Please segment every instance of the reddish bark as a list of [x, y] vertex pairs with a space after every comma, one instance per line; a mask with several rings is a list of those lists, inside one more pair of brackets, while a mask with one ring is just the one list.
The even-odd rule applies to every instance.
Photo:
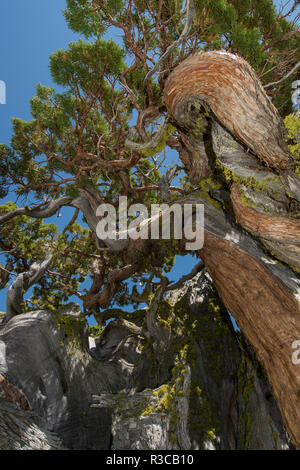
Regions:
[[283, 241], [289, 243], [295, 242], [299, 244], [300, 242], [300, 221], [295, 219], [284, 217], [268, 215], [257, 211], [242, 204], [240, 197], [240, 192], [237, 183], [233, 183], [231, 187], [231, 198], [237, 222], [252, 233], [261, 237], [274, 239], [279, 241]]
[[294, 165], [282, 137], [280, 116], [268, 97], [251, 66], [242, 58], [224, 51], [212, 51], [188, 58], [179, 65], [169, 76], [164, 90], [165, 103], [169, 113], [183, 128], [189, 124], [187, 105], [191, 99], [199, 99], [234, 136], [252, 150], [265, 164], [278, 170], [283, 169], [292, 169]]
[[27, 400], [27, 399], [23, 393], [17, 388], [10, 383], [0, 375], [0, 398], [8, 401], [8, 402], [16, 404], [17, 406], [23, 410], [29, 410], [31, 409]]
[[239, 326], [254, 348], [258, 357], [265, 369], [274, 392], [275, 397], [282, 414], [283, 419], [295, 445], [300, 448], [300, 367], [292, 363], [292, 343], [300, 338], [300, 313], [299, 304], [292, 292], [283, 285], [280, 280], [271, 274], [259, 260], [243, 252], [231, 242], [206, 232], [204, 247], [200, 253], [203, 260], [225, 305], [235, 318]]
[[246, 206], [241, 202], [239, 189], [237, 183], [233, 183], [231, 187], [231, 198], [234, 210], [236, 221], [241, 224], [244, 228], [260, 238], [269, 248], [277, 258], [296, 268], [300, 268], [300, 221], [289, 217], [277, 216], [266, 214]]

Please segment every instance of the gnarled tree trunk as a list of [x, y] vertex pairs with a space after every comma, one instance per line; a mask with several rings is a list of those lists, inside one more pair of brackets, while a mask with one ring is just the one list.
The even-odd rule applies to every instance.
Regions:
[[300, 223], [298, 218], [300, 197], [300, 182], [294, 171], [295, 166], [283, 139], [280, 118], [251, 67], [241, 58], [222, 50], [200, 54], [186, 60], [171, 73], [165, 87], [165, 101], [169, 114], [179, 127], [182, 138], [170, 140], [169, 144], [178, 149], [188, 172], [197, 167], [199, 172], [193, 173], [193, 182], [202, 185], [204, 178], [211, 177], [206, 180], [211, 198], [219, 207], [219, 211], [212, 208], [209, 200], [205, 205], [205, 242], [200, 254], [225, 305], [235, 317], [243, 332], [252, 345], [266, 371], [287, 428], [295, 444], [300, 448], [300, 366], [292, 362], [293, 342], [300, 339], [299, 281], [296, 272], [300, 265]]

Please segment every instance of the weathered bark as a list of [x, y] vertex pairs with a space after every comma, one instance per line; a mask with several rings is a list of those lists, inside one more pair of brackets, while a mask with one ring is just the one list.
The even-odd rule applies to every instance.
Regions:
[[40, 280], [49, 266], [51, 262], [52, 258], [52, 254], [48, 254], [43, 262], [40, 263], [36, 262], [31, 265], [29, 270], [23, 273], [19, 274], [12, 284], [9, 288], [7, 293], [6, 306], [6, 320], [8, 320], [14, 316], [23, 312], [23, 301], [24, 293], [32, 286]]
[[239, 223], [246, 229], [253, 234], [259, 236], [260, 239], [264, 240], [265, 244], [270, 247], [277, 256], [277, 258], [297, 268], [300, 268], [300, 221], [295, 219], [280, 216], [276, 216], [259, 212], [242, 204], [240, 197], [241, 195], [237, 184], [235, 182], [231, 188], [231, 198], [235, 214], [236, 220]]
[[[0, 327], [0, 349], [1, 399], [23, 408], [22, 413], [37, 415], [49, 432], [54, 432], [68, 449], [290, 449], [291, 445], [267, 381], [250, 347], [240, 333], [234, 331], [226, 311], [218, 299], [208, 276], [201, 273], [180, 288], [172, 291], [167, 302], [158, 295], [151, 304], [149, 310], [142, 310], [111, 321], [89, 350], [87, 326], [83, 317], [70, 309], [62, 313], [33, 312], [16, 316]], [[23, 418], [17, 412], [12, 419], [16, 421]], [[161, 285], [161, 295], [166, 286]]]
[[[12, 311], [8, 308], [7, 323], [0, 329], [0, 373], [6, 383], [14, 387], [37, 415], [43, 418], [51, 431], [56, 431], [67, 448], [162, 449], [257, 449], [290, 448], [289, 440], [263, 371], [256, 361], [252, 350], [242, 335], [233, 331], [226, 312], [207, 278], [199, 276], [193, 282], [184, 284], [184, 299], [178, 300], [183, 291], [173, 293], [169, 303], [163, 299], [166, 287], [163, 282], [148, 309], [112, 321], [96, 342], [96, 346], [89, 351], [86, 324], [83, 317], [68, 312], [51, 315], [47, 312], [35, 312], [10, 318], [20, 312], [21, 296], [12, 296], [19, 301]], [[179, 137], [174, 137], [171, 143], [177, 149], [193, 183], [199, 183], [209, 176], [206, 191], [196, 191], [178, 203], [203, 203], [205, 207], [205, 242], [200, 254], [224, 303], [234, 316], [256, 352], [267, 373], [287, 429], [295, 444], [299, 446], [299, 367], [292, 363], [292, 343], [300, 338], [298, 305], [295, 293], [300, 285], [294, 271], [299, 264], [299, 224], [296, 216], [300, 185], [282, 137], [279, 117], [249, 66], [241, 60], [227, 53], [208, 53], [189, 59], [176, 69], [168, 80], [165, 93], [168, 110], [179, 125]], [[149, 247], [144, 240], [106, 240], [105, 245], [112, 250], [126, 250], [126, 266], [112, 272], [101, 294], [95, 294], [98, 305], [106, 306], [121, 281], [138, 270], [136, 252], [146, 253]], [[92, 193], [84, 190], [80, 197], [69, 203], [83, 212], [93, 233], [98, 222], [95, 211], [100, 200]], [[4, 387], [4, 396], [8, 401], [12, 389]], [[210, 118], [203, 117], [201, 105], [210, 113]], [[99, 290], [101, 273], [93, 286]], [[97, 403], [90, 407], [92, 393]], [[272, 169], [285, 171], [276, 175]], [[266, 255], [266, 247], [273, 251]]]
[[197, 101], [216, 116], [219, 121], [239, 140], [256, 154], [258, 158], [268, 166], [278, 169], [292, 169], [294, 165], [282, 137], [280, 117], [276, 109], [272, 104], [250, 65], [242, 58], [224, 51], [214, 51], [205, 53], [200, 53], [183, 61], [173, 72], [167, 80], [164, 92], [166, 105], [169, 113], [183, 128], [190, 128], [193, 123], [191, 114], [195, 109], [195, 105]]
[[45, 218], [50, 217], [56, 213], [62, 206], [67, 205], [71, 202], [71, 197], [64, 196], [55, 200], [55, 199], [47, 203], [43, 203], [37, 206], [20, 208], [11, 211], [4, 215], [0, 217], [0, 225], [1, 225], [7, 222], [11, 219], [19, 215], [25, 215], [29, 217], [38, 218]]
[[98, 362], [90, 356], [88, 342], [88, 330], [84, 316], [73, 312], [51, 314], [44, 311], [40, 311], [17, 315], [0, 327], [0, 373], [7, 386], [2, 388], [1, 398], [6, 401], [21, 402], [45, 423], [49, 431], [58, 435], [64, 446], [69, 449], [108, 449], [110, 440], [110, 413], [90, 409], [91, 397], [95, 390], [108, 387], [107, 382], [118, 382], [122, 388], [123, 381], [116, 369], [108, 364], [100, 367]]
[[[225, 305], [235, 317], [244, 333], [254, 348], [267, 373], [284, 420], [295, 444], [300, 447], [300, 369], [292, 363], [292, 343], [300, 338], [299, 301], [299, 287], [291, 285], [298, 282], [295, 272], [300, 263], [300, 225], [298, 221], [300, 181], [293, 171], [294, 165], [282, 136], [282, 127], [278, 113], [270, 101], [251, 67], [243, 59], [222, 50], [197, 55], [186, 60], [176, 68], [168, 78], [164, 92], [166, 105], [169, 113], [195, 147], [203, 135], [203, 107], [210, 118], [211, 133], [210, 137], [215, 167], [213, 174], [217, 182], [227, 180], [221, 190], [215, 190], [212, 183], [208, 193], [215, 201], [227, 203], [226, 223], [220, 224], [221, 217], [217, 212], [215, 223], [211, 220], [212, 209], [207, 210], [205, 223], [205, 240], [201, 256]], [[236, 220], [245, 230], [244, 236], [238, 225], [230, 231], [228, 223], [232, 217], [228, 203], [230, 196]], [[286, 264], [280, 272], [278, 259]], [[200, 156], [195, 153], [189, 157], [196, 159]], [[203, 177], [199, 174], [198, 184]]]
[[63, 447], [59, 437], [49, 430], [45, 421], [40, 417], [33, 413], [27, 400], [23, 393], [0, 375], [0, 450], [62, 450]]
[[44, 421], [33, 413], [29, 411], [24, 411], [8, 401], [0, 399], [0, 450], [66, 450], [62, 445], [61, 441], [55, 433], [49, 431]]
[[294, 295], [255, 258], [245, 254], [232, 243], [207, 233], [205, 240], [205, 248], [202, 253], [203, 259], [223, 301], [237, 321], [241, 329], [250, 341], [266, 371], [274, 391], [275, 396], [288, 430], [293, 438], [294, 442], [300, 442], [300, 399], [299, 395], [300, 385], [300, 379], [299, 366], [292, 363], [292, 345], [295, 340], [300, 338], [299, 305]]

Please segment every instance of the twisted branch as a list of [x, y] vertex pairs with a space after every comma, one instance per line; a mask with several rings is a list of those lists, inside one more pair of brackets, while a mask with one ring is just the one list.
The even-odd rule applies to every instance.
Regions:
[[41, 263], [36, 262], [31, 265], [28, 271], [25, 272], [18, 275], [16, 279], [13, 283], [8, 290], [7, 294], [6, 307], [6, 320], [10, 319], [14, 316], [23, 313], [23, 308], [22, 304], [24, 300], [24, 294], [28, 289], [39, 281], [49, 266], [53, 258], [53, 254], [48, 253], [44, 261], [40, 262]]
[[64, 196], [55, 200], [51, 200], [44, 208], [40, 208], [46, 203], [43, 203], [31, 208], [27, 207], [21, 208], [16, 209], [0, 217], [0, 225], [5, 223], [17, 216], [21, 215], [25, 215], [29, 217], [36, 218], [48, 218], [54, 215], [61, 207], [70, 203], [71, 199], [72, 198]]

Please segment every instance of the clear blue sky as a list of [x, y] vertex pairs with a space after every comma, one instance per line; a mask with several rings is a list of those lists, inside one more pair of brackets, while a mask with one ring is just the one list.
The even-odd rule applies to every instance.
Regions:
[[48, 85], [52, 85], [49, 70], [49, 56], [57, 49], [67, 47], [68, 43], [76, 40], [77, 36], [68, 29], [61, 11], [65, 6], [65, 0], [3, 0], [1, 4], [0, 49], [0, 79], [5, 81], [7, 89], [6, 105], [0, 105], [0, 143], [9, 143], [11, 131], [10, 118], [14, 116], [30, 120], [29, 105], [29, 100], [35, 93], [35, 87], [38, 82]]
[[[0, 79], [6, 83], [7, 90], [6, 105], [0, 105], [0, 143], [9, 143], [11, 134], [11, 117], [18, 117], [24, 119], [31, 119], [29, 108], [29, 100], [35, 93], [35, 85], [40, 82], [45, 85], [52, 86], [49, 68], [49, 55], [60, 48], [66, 48], [69, 42], [75, 41], [80, 37], [68, 29], [61, 11], [65, 6], [65, 0], [3, 0], [1, 4], [0, 45]], [[188, 273], [196, 262], [195, 258], [188, 256], [181, 259], [172, 272], [172, 279], [176, 279], [182, 275]], [[4, 295], [6, 291], [0, 291], [0, 311], [5, 309]], [[54, 222], [58, 222], [57, 218]]]

